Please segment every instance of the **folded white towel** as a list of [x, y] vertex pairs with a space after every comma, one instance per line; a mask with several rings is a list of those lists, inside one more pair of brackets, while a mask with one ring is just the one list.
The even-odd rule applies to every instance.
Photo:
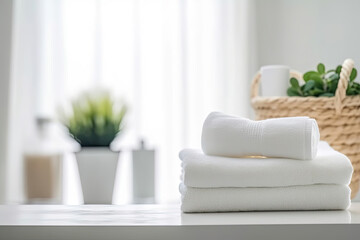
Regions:
[[316, 156], [318, 143], [320, 138], [318, 127], [316, 120], [306, 117], [297, 117], [269, 119], [261, 121], [254, 121], [244, 118], [226, 115], [218, 112], [213, 112], [208, 115], [203, 125], [202, 136], [202, 148], [204, 152], [209, 155], [224, 156], [230, 157], [253, 156], [281, 157], [305, 160], [311, 160]]
[[182, 203], [181, 208], [183, 212], [215, 212], [238, 211], [260, 211], [283, 210], [337, 210], [347, 209], [350, 204], [350, 187], [342, 185], [319, 185], [299, 186], [272, 188], [217, 188], [209, 189], [187, 187], [181, 183], [180, 190], [182, 197]]
[[[207, 224], [205, 225], [219, 225], [219, 221], [221, 218], [221, 225], [232, 225], [236, 224], [243, 225], [276, 224], [287, 224], [285, 225], [294, 224], [309, 224], [309, 219], [311, 219], [311, 222], [325, 224], [344, 224], [351, 223], [351, 215], [350, 211], [346, 210], [342, 210], [338, 211], [322, 211], [320, 215], [318, 211], [306, 211], [306, 217], [304, 218], [304, 211], [293, 211], [289, 214], [288, 212], [284, 211], [279, 211], [275, 212], [271, 211], [266, 212], [262, 211], [260, 215], [256, 212], [241, 212], [241, 215], [233, 215], [231, 214], [227, 216], [221, 215], [219, 213], [196, 214], [181, 214], [181, 225], [194, 225], [194, 218], [196, 218], [197, 222], [202, 222]], [[211, 217], [215, 214], [217, 217]], [[284, 238], [289, 240], [289, 235], [288, 238]], [[262, 239], [262, 238], [258, 237], [258, 239]], [[264, 237], [263, 239], [269, 239]]]
[[326, 142], [320, 141], [319, 148], [317, 156], [313, 161], [299, 161], [280, 158], [232, 158], [212, 156], [207, 156], [199, 150], [186, 149], [181, 151], [179, 155], [182, 162], [183, 172], [182, 179], [186, 186], [204, 188], [227, 187], [271, 187], [300, 185], [323, 184], [338, 184], [349, 185], [353, 170], [350, 160], [344, 155], [334, 150]]

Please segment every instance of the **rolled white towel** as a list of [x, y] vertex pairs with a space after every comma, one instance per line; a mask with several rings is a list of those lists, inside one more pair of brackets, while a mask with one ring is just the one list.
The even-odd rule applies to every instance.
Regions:
[[310, 160], [316, 157], [318, 143], [320, 139], [320, 134], [316, 120], [308, 117], [300, 117], [278, 118], [270, 119], [259, 121], [254, 121], [244, 118], [222, 114], [223, 113], [213, 112], [208, 115], [203, 125], [202, 134], [202, 148], [205, 154], [210, 155], [232, 157], [255, 156], [278, 157], [306, 160]]
[[350, 204], [350, 195], [351, 191], [349, 187], [344, 185], [317, 185], [265, 188], [190, 188], [181, 183], [180, 188], [180, 192], [182, 195], [182, 201], [181, 208], [183, 212], [216, 212], [239, 211], [266, 211], [289, 210], [340, 210], [347, 209]]

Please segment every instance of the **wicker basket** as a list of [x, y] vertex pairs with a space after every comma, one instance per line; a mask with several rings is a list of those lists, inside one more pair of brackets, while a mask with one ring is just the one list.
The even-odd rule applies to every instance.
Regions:
[[[261, 75], [257, 73], [252, 82], [251, 97], [251, 102], [256, 114], [257, 120], [272, 118], [294, 116], [308, 116], [317, 120], [321, 135], [321, 139], [326, 141], [335, 149], [341, 152], [349, 157], [353, 165], [354, 171], [350, 185], [352, 191], [351, 198], [354, 198], [359, 190], [360, 168], [360, 95], [354, 96], [346, 96], [346, 91], [349, 77], [355, 63], [350, 59], [346, 59], [343, 64], [337, 89], [334, 97], [262, 97], [258, 96], [258, 92]], [[302, 80], [302, 75], [296, 71], [291, 71], [290, 75]]]

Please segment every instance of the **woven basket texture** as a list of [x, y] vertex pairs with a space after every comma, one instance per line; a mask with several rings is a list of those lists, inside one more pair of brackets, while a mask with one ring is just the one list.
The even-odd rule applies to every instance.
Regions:
[[[259, 86], [261, 79], [261, 74], [257, 73], [253, 80], [251, 88], [251, 103], [256, 115], [256, 120], [261, 120], [271, 118], [298, 116], [308, 116], [317, 120], [321, 136], [321, 140], [327, 141], [334, 149], [348, 156], [352, 163], [354, 170], [350, 186], [352, 191], [351, 198], [355, 197], [359, 190], [360, 168], [360, 95], [354, 96], [346, 96], [346, 91], [348, 84], [349, 77], [354, 65], [353, 59], [346, 59], [343, 64], [337, 89], [334, 97], [262, 97], [258, 95]], [[300, 80], [302, 76], [299, 72], [291, 71], [290, 75]]]

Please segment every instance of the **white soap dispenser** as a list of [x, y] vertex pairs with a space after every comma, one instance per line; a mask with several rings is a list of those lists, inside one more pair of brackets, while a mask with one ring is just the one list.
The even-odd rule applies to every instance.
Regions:
[[155, 170], [155, 149], [146, 149], [145, 146], [144, 140], [140, 140], [140, 149], [134, 150], [132, 151], [133, 181], [133, 202], [137, 204], [150, 204], [155, 202], [155, 178], [154, 174]]
[[51, 121], [49, 118], [44, 118], [40, 117], [36, 119], [37, 123], [37, 134], [31, 140], [29, 139], [23, 154], [24, 160], [25, 194], [27, 199], [27, 203], [38, 204], [61, 204], [63, 200], [63, 151], [57, 143], [50, 129]]

